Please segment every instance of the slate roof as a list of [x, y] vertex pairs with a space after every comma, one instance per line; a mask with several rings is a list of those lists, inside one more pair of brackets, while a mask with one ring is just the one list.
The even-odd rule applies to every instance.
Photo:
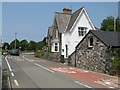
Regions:
[[69, 31], [72, 27], [77, 18], [84, 7], [81, 8], [72, 14], [71, 18], [66, 31]]
[[109, 46], [118, 47], [120, 47], [120, 33], [114, 32], [101, 31], [101, 30], [98, 31], [94, 30], [90, 30], [91, 34], [92, 33], [100, 39], [106, 44]]
[[48, 36], [52, 36], [53, 31], [52, 27], [49, 27], [48, 30]]
[[59, 32], [62, 33], [65, 31], [68, 24], [70, 20], [71, 16], [71, 14], [65, 14], [56, 12], [55, 14], [55, 18], [57, 23]]

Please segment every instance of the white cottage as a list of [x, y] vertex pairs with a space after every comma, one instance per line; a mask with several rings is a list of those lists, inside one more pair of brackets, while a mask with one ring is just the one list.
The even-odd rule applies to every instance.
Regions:
[[75, 50], [75, 48], [77, 45], [89, 31], [90, 29], [95, 30], [96, 30], [96, 29], [93, 24], [86, 11], [84, 7], [81, 8], [73, 13], [74, 14], [70, 13], [73, 11], [69, 9], [63, 9], [63, 13], [58, 13], [56, 12], [55, 14], [53, 23], [52, 28], [52, 35], [50, 43], [51, 43], [51, 52], [57, 52], [61, 55], [64, 55], [64, 58], [68, 58], [68, 56], [72, 54]]

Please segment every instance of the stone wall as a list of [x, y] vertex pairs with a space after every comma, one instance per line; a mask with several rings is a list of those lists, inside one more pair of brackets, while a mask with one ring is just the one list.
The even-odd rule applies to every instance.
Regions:
[[68, 58], [68, 65], [71, 66], [75, 66], [75, 52], [73, 52]]
[[[76, 66], [83, 69], [94, 71], [109, 71], [109, 63], [111, 59], [112, 54], [108, 48], [107, 45], [106, 45], [99, 39], [91, 33], [89, 33], [83, 40], [76, 48], [76, 52], [75, 52], [70, 56], [68, 61], [69, 63], [69, 65], [74, 66], [75, 58], [76, 60]], [[89, 48], [88, 45], [88, 41], [89, 37], [93, 37], [94, 44], [92, 48]]]

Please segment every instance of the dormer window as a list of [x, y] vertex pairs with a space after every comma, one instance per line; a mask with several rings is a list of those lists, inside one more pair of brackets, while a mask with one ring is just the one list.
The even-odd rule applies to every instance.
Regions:
[[83, 36], [86, 35], [87, 29], [86, 27], [78, 27], [78, 34], [79, 36]]
[[90, 37], [88, 40], [88, 47], [93, 47], [93, 41], [94, 43], [93, 38], [94, 37]]

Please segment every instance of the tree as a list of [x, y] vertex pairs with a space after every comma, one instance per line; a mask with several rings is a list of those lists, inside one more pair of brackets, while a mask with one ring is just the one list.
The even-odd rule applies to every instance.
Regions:
[[38, 50], [42, 50], [43, 47], [46, 46], [46, 36], [42, 41], [38, 42], [36, 48]]
[[5, 42], [2, 48], [4, 50], [9, 50], [9, 43]]
[[35, 52], [36, 48], [36, 42], [34, 41], [30, 41], [28, 45], [28, 50], [32, 51], [33, 49]]
[[120, 32], [120, 20], [119, 16], [116, 20], [116, 28], [117, 32]]
[[[15, 40], [11, 42], [10, 45], [10, 49], [14, 49], [15, 47]], [[20, 45], [20, 43], [18, 39], [16, 39], [16, 49], [19, 49]]]
[[20, 42], [21, 50], [22, 51], [26, 50], [28, 47], [28, 41], [24, 39], [25, 40], [23, 40]]
[[111, 64], [112, 62], [112, 65], [113, 69], [116, 70], [117, 74], [120, 75], [120, 48], [118, 48], [114, 55], [114, 60], [113, 58]]
[[[101, 24], [101, 30], [106, 31], [114, 31], [114, 17], [112, 16], [107, 17], [106, 20], [105, 18]], [[118, 22], [120, 22], [118, 17], [116, 20], [116, 31], [119, 32], [120, 32], [120, 23]]]

